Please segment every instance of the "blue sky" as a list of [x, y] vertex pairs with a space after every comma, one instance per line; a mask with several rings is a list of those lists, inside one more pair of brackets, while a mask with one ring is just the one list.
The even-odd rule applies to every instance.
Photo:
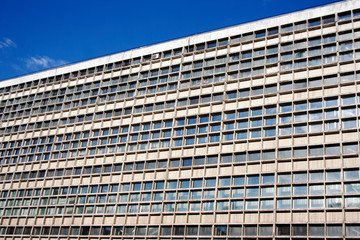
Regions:
[[126, 50], [182, 37], [255, 20], [335, 2], [337, 0], [240, 0], [236, 1], [224, 0], [219, 1], [209, 0], [190, 0], [178, 1], [154, 0], [150, 1], [136, 0], [132, 1], [112, 0], [0, 0], [0, 80], [6, 79], [62, 65], [85, 60]]

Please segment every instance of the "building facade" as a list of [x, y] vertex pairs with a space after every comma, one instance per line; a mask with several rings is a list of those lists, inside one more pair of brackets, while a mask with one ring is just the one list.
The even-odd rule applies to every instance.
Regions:
[[359, 107], [360, 101], [360, 24], [360, 1], [346, 1], [158, 44], [0, 82], [0, 239], [159, 239], [163, 240], [198, 239], [360, 239]]

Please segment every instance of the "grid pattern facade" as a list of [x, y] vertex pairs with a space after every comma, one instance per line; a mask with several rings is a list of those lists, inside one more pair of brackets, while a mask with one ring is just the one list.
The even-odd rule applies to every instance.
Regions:
[[[360, 118], [360, 4], [353, 0], [322, 7], [318, 16], [267, 26], [264, 21], [251, 32], [233, 32], [225, 36], [180, 47], [88, 67], [21, 82], [14, 80], [4, 81], [0, 90], [0, 238], [5, 239], [157, 239], [163, 240], [198, 239], [358, 239], [360, 235], [360, 187], [359, 130]], [[305, 16], [312, 16], [313, 8], [304, 12]]]

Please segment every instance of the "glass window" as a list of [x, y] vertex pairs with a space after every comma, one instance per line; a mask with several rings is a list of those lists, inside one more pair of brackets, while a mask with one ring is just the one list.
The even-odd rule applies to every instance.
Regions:
[[307, 173], [294, 173], [293, 176], [293, 181], [296, 182], [307, 182]]
[[280, 149], [279, 152], [279, 157], [280, 159], [291, 158], [292, 152], [291, 154], [291, 149]]
[[261, 209], [273, 209], [274, 207], [274, 200], [270, 199], [272, 200], [261, 200], [260, 205], [261, 203]]
[[247, 200], [246, 203], [246, 210], [257, 210], [258, 208], [259, 201], [257, 200]]
[[218, 157], [216, 156], [209, 156], [207, 162], [207, 164], [217, 164], [218, 162]]
[[275, 150], [271, 150], [267, 151], [263, 151], [263, 160], [268, 160], [275, 159]]
[[226, 120], [235, 119], [235, 113], [234, 112], [232, 113], [227, 113], [225, 114], [225, 118]]
[[214, 228], [214, 235], [217, 236], [226, 236], [227, 234], [227, 226], [217, 225]]
[[[246, 195], [244, 193], [244, 189], [242, 188], [238, 188], [240, 189], [232, 189], [232, 198], [242, 198]], [[241, 208], [243, 208], [242, 203], [241, 204]]]
[[216, 185], [216, 179], [214, 178], [210, 178], [205, 180], [206, 183], [206, 187], [215, 187]]
[[257, 234], [257, 226], [245, 226], [245, 230], [244, 232], [245, 236], [256, 236]]
[[289, 123], [293, 122], [292, 121], [292, 116], [291, 115], [287, 115], [285, 116], [281, 116], [280, 119], [280, 123], [284, 124]]
[[239, 121], [238, 123], [238, 127], [239, 129], [243, 129], [248, 128], [248, 121], [247, 120], [245, 121]]
[[355, 104], [356, 103], [355, 96], [349, 96], [345, 97], [345, 96], [341, 98], [341, 102], [344, 107], [344, 105], [348, 105]]
[[351, 170], [344, 170], [344, 179], [347, 180], [355, 180], [360, 179], [360, 174], [359, 169], [355, 169]]
[[326, 186], [326, 190], [327, 194], [341, 194], [342, 190], [341, 184], [327, 184]]
[[243, 177], [233, 177], [233, 185], [238, 186], [243, 186], [245, 182], [245, 178]]
[[229, 155], [222, 155], [221, 158], [221, 162], [224, 163], [231, 163], [232, 161], [232, 155], [231, 154]]
[[276, 123], [276, 118], [274, 117], [272, 118], [265, 118], [265, 124], [266, 126], [275, 125]]
[[310, 175], [310, 180], [311, 182], [322, 181], [324, 180], [323, 176], [324, 176], [323, 172], [311, 172]]
[[231, 182], [231, 178], [229, 177], [222, 177], [224, 178], [220, 178], [219, 182], [219, 186], [230, 186]]
[[343, 108], [342, 111], [342, 117], [353, 117], [357, 115], [356, 112], [356, 108], [354, 107], [352, 108]]
[[321, 132], [323, 131], [323, 127], [322, 123], [318, 123], [320, 124], [310, 124], [310, 132], [314, 133], [315, 132]]
[[250, 189], [250, 187], [246, 189], [246, 196], [249, 197], [258, 197], [259, 195], [259, 188], [257, 187], [251, 187]]
[[293, 199], [293, 207], [296, 209], [307, 208], [307, 199], [305, 198], [300, 198], [298, 199]]
[[261, 156], [260, 152], [261, 151], [257, 152], [249, 152], [248, 156], [249, 154], [249, 161], [256, 161], [260, 160], [260, 154]]
[[307, 225], [293, 225], [293, 235], [296, 236], [307, 236]]
[[325, 191], [324, 190], [324, 185], [320, 184], [316, 184], [318, 185], [310, 185], [310, 194], [313, 195], [323, 195]]
[[294, 186], [293, 189], [293, 194], [296, 195], [307, 195], [307, 186], [305, 185], [296, 185], [298, 186]]
[[232, 236], [241, 236], [242, 234], [242, 227], [240, 226], [229, 226], [229, 235]]
[[257, 176], [249, 176], [247, 177], [248, 181], [248, 185], [254, 185], [259, 184], [259, 176], [255, 175]]
[[250, 133], [250, 138], [260, 138], [261, 136], [261, 130], [251, 130]]
[[205, 157], [197, 157], [196, 159], [195, 157], [194, 165], [196, 166], [200, 165], [204, 165], [205, 163]]
[[215, 197], [215, 190], [205, 190], [204, 193], [204, 199], [214, 199]]
[[290, 209], [291, 207], [291, 200], [289, 199], [278, 199], [277, 202], [277, 208], [280, 209]]
[[327, 236], [342, 236], [343, 234], [343, 232], [342, 225], [328, 225], [326, 226], [327, 232]]
[[295, 133], [296, 134], [300, 134], [307, 133], [307, 126], [305, 125], [299, 125], [294, 127]]
[[185, 188], [189, 188], [190, 186], [190, 181], [188, 180], [181, 180], [180, 183], [180, 188], [184, 189]]
[[352, 120], [344, 120], [342, 121], [342, 125], [343, 129], [347, 129], [356, 128], [357, 126], [357, 121], [354, 119], [350, 119]]
[[285, 236], [290, 235], [290, 225], [277, 225], [276, 227], [277, 235], [281, 236]]
[[352, 236], [356, 237], [360, 236], [360, 225], [346, 225], [346, 236]]
[[220, 135], [211, 135], [210, 138], [210, 142], [219, 142], [220, 140]]
[[312, 156], [322, 156], [323, 154], [323, 147], [321, 146], [315, 146], [317, 147], [313, 146], [315, 147], [310, 147], [309, 152], [311, 157]]
[[252, 112], [252, 116], [261, 116], [263, 114], [262, 109], [253, 109]]
[[164, 181], [158, 181], [160, 182], [156, 182], [156, 188], [157, 190], [164, 189]]
[[307, 88], [307, 81], [305, 80], [299, 80], [301, 81], [296, 81], [294, 86], [296, 90], [297, 89], [300, 89]]
[[280, 112], [288, 112], [292, 111], [292, 105], [282, 105], [280, 108]]
[[200, 226], [200, 228], [199, 235], [202, 236], [211, 236], [212, 234], [212, 227], [210, 226]]
[[186, 145], [194, 145], [195, 143], [195, 138], [186, 138], [185, 141]]
[[278, 183], [291, 183], [291, 174], [279, 174], [278, 177]]
[[270, 175], [263, 175], [262, 178], [262, 183], [265, 184], [273, 184], [274, 182], [274, 175], [272, 174]]
[[325, 111], [325, 119], [338, 118], [338, 110], [336, 109], [331, 109], [333, 110], [329, 110]]
[[328, 197], [326, 200], [327, 208], [341, 208], [342, 206], [342, 198], [340, 197]]
[[358, 153], [358, 144], [356, 143], [346, 143], [348, 144], [343, 144], [343, 153], [346, 154], [351, 154]]
[[310, 225], [309, 228], [309, 232], [310, 234], [308, 235], [313, 236], [324, 236], [325, 232], [323, 231], [325, 230], [323, 225]]
[[360, 184], [358, 183], [346, 183], [345, 186], [345, 193], [353, 194], [360, 193]]
[[203, 180], [201, 179], [197, 179], [199, 180], [193, 180], [192, 183], [192, 187], [195, 188], [201, 188], [203, 185]]
[[337, 181], [341, 179], [341, 174], [340, 170], [336, 171], [327, 171], [326, 174], [326, 180], [329, 181]]

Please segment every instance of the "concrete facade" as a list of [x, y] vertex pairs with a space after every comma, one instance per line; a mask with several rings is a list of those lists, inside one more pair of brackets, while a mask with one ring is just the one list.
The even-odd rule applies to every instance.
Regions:
[[0, 237], [5, 239], [241, 239], [358, 239], [360, 235], [359, 107], [360, 55], [360, 1], [346, 1], [183, 38], [45, 71], [0, 82]]

